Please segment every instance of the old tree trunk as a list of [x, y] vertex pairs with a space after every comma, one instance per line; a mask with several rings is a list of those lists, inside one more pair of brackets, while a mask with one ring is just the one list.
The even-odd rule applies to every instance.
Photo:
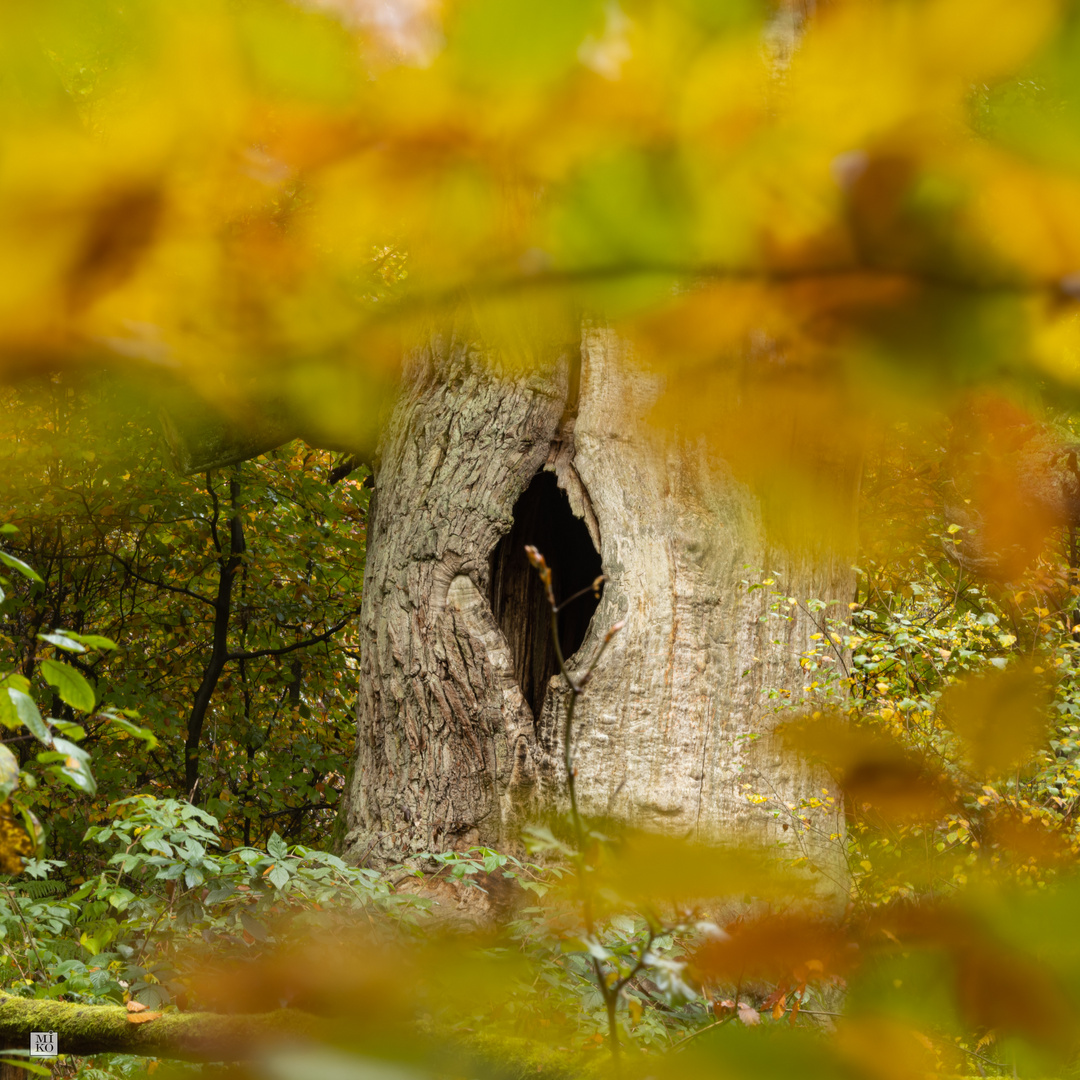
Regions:
[[[560, 637], [571, 671], [582, 671], [612, 624], [625, 620], [578, 707], [575, 761], [583, 810], [663, 832], [705, 840], [733, 834], [767, 841], [777, 827], [774, 809], [822, 792], [823, 776], [778, 749], [767, 733], [777, 720], [769, 688], [802, 689], [807, 676], [798, 662], [816, 628], [807, 612], [785, 605], [789, 619], [769, 618], [770, 590], [745, 587], [770, 570], [788, 595], [846, 602], [852, 597], [851, 570], [840, 558], [787, 555], [767, 547], [755, 498], [704, 450], [652, 429], [644, 422], [661, 387], [609, 330], [586, 328], [580, 341], [524, 367], [503, 365], [461, 336], [436, 335], [407, 362], [402, 392], [383, 432], [372, 513], [362, 615], [357, 757], [346, 809], [345, 851], [352, 860], [383, 866], [422, 851], [515, 844], [521, 826], [561, 799], [564, 786], [560, 721], [568, 696], [556, 669], [542, 587], [524, 557], [524, 544], [536, 544], [552, 566], [558, 600], [587, 589], [560, 617]], [[835, 815], [812, 857], [837, 889]], [[601, 571], [606, 578], [598, 604], [587, 587]], [[770, 796], [764, 805], [750, 801], [748, 792]]]

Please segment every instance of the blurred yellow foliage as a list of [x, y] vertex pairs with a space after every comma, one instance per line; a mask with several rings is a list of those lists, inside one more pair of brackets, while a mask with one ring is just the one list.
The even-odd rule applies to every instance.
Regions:
[[[6, 11], [0, 152], [0, 361], [8, 378], [36, 366], [106, 361], [169, 366], [218, 396], [254, 377], [295, 394], [298, 368], [321, 361], [308, 411], [346, 395], [354, 418], [392, 379], [402, 340], [465, 299], [508, 306], [505, 321], [540, 304], [546, 319], [575, 321], [583, 310], [623, 320], [648, 360], [694, 373], [676, 385], [706, 387], [708, 402], [725, 400], [727, 375], [752, 331], [801, 375], [792, 403], [770, 397], [780, 414], [827, 414], [829, 427], [857, 444], [860, 433], [832, 422], [866, 407], [835, 386], [896, 386], [887, 371], [929, 366], [947, 381], [1027, 366], [1074, 382], [1073, 276], [1080, 268], [1080, 162], [1075, 139], [1059, 139], [1078, 45], [1069, 8], [1049, 0], [833, 2], [807, 20], [800, 6], [699, 1], [547, 4], [461, 0], [444, 8], [400, 5], [397, 21], [376, 18], [375, 5], [248, 0], [244, 4], [45, 0]], [[805, 404], [806, 380], [821, 380], [821, 402]], [[388, 249], [403, 259], [393, 275], [380, 274]]]

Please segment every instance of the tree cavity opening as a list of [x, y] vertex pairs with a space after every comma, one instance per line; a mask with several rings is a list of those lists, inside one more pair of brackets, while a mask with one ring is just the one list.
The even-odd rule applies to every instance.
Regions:
[[[510, 647], [516, 679], [536, 718], [540, 715], [549, 680], [558, 672], [558, 663], [551, 637], [550, 607], [538, 573], [529, 563], [524, 551], [525, 545], [534, 545], [545, 558], [552, 572], [556, 604], [566, 604], [558, 614], [559, 641], [563, 656], [567, 659], [581, 647], [599, 600], [590, 585], [602, 572], [600, 559], [584, 522], [573, 514], [566, 494], [560, 489], [552, 472], [539, 471], [514, 506], [512, 530], [500, 539], [493, 551], [490, 598], [492, 611]], [[584, 589], [583, 594], [566, 605], [568, 599]]]

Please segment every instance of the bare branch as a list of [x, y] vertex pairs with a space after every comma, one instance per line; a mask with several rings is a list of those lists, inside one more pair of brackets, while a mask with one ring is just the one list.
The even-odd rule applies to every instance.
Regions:
[[353, 618], [359, 613], [359, 609], [355, 609], [339, 622], [327, 629], [324, 633], [310, 637], [300, 642], [285, 646], [273, 648], [232, 652], [227, 655], [227, 660], [251, 659], [268, 656], [281, 656], [326, 641], [343, 628]]

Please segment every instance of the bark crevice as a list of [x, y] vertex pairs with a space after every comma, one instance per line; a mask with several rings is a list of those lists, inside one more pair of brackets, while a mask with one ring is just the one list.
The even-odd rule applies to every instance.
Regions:
[[556, 600], [560, 605], [581, 592], [558, 615], [559, 644], [565, 658], [574, 655], [585, 641], [590, 621], [600, 602], [590, 587], [601, 574], [601, 558], [586, 523], [574, 513], [568, 496], [552, 472], [539, 471], [514, 505], [512, 528], [498, 541], [492, 555], [489, 597], [491, 609], [511, 651], [515, 678], [535, 717], [541, 713], [550, 679], [558, 673], [558, 664], [551, 637], [549, 604], [542, 583], [525, 556], [525, 545], [533, 545], [543, 554], [552, 572]]
[[[418, 852], [480, 845], [514, 847], [521, 826], [565, 800], [561, 746], [566, 695], [550, 644], [550, 614], [543, 587], [523, 553], [526, 543], [541, 549], [552, 568], [557, 602], [584, 591], [560, 616], [563, 651], [572, 676], [582, 677], [607, 628], [622, 623], [575, 716], [575, 762], [582, 810], [643, 828], [715, 842], [729, 836], [792, 843], [775, 816], [828, 786], [828, 779], [804, 763], [775, 756], [769, 735], [780, 717], [769, 691], [779, 686], [800, 697], [809, 677], [799, 661], [819, 627], [803, 607], [772, 611], [773, 593], [747, 587], [758, 569], [768, 567], [788, 596], [845, 601], [852, 595], [849, 558], [803, 558], [771, 548], [757, 498], [707, 446], [650, 424], [664, 380], [636, 363], [628, 346], [609, 330], [587, 327], [575, 356], [559, 349], [527, 369], [503, 363], [462, 336], [437, 335], [409, 358], [402, 394], [384, 431], [361, 612], [357, 761], [350, 792], [345, 850], [353, 860], [386, 866]], [[823, 868], [842, 856], [842, 815], [800, 838], [800, 853]], [[598, 605], [589, 587], [602, 567], [606, 582]]]

